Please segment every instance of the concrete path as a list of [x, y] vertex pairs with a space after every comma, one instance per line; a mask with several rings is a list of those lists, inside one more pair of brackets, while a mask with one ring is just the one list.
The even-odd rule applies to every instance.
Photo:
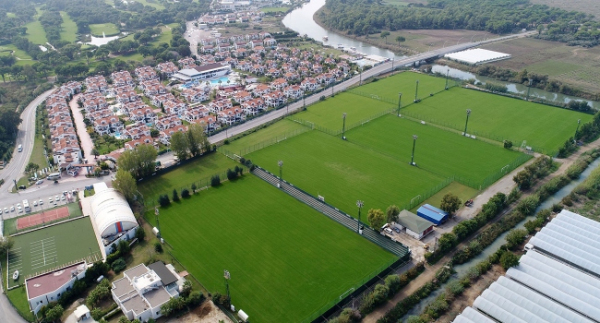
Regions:
[[79, 97], [83, 94], [76, 94], [73, 98], [69, 103], [70, 108], [72, 112], [74, 124], [75, 124], [80, 141], [80, 147], [84, 153], [84, 157], [90, 161], [92, 156], [92, 152], [94, 145], [89, 133], [87, 132], [87, 128], [84, 122], [84, 118], [82, 113], [77, 102]]

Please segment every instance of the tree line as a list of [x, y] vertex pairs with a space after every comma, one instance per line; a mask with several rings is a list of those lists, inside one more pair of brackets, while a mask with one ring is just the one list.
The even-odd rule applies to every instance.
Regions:
[[592, 15], [550, 7], [543, 5], [533, 5], [527, 0], [430, 0], [426, 5], [414, 4], [404, 7], [384, 4], [382, 0], [327, 0], [324, 10], [318, 12], [318, 18], [328, 27], [356, 35], [367, 35], [380, 32], [384, 30], [394, 31], [404, 29], [465, 29], [486, 31], [497, 34], [504, 34], [526, 29], [539, 31], [538, 37], [560, 41], [571, 42], [588, 46], [595, 46], [600, 38], [599, 23], [594, 21]]

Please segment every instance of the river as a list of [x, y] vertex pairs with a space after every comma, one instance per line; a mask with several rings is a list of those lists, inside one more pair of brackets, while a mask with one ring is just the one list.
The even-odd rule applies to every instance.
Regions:
[[[346, 48], [355, 47], [357, 52], [369, 55], [376, 55], [390, 58], [394, 57], [397, 59], [405, 57], [395, 55], [392, 51], [376, 47], [371, 45], [336, 33], [325, 29], [316, 23], [313, 18], [314, 14], [325, 5], [325, 0], [313, 0], [304, 4], [300, 7], [294, 10], [285, 16], [282, 22], [288, 28], [297, 32], [301, 35], [306, 35], [311, 38], [326, 45], [336, 47], [340, 44]], [[324, 36], [328, 37], [328, 41], [324, 42], [323, 39]]]
[[[443, 65], [435, 64], [432, 67], [432, 72], [446, 75], [449, 69], [449, 76], [453, 78], [464, 80], [474, 79], [482, 83], [490, 82], [492, 83], [505, 85], [510, 93], [525, 95], [527, 94], [527, 86], [520, 84], [505, 82], [486, 77], [480, 76], [454, 68], [451, 68]], [[560, 103], [567, 103], [573, 100], [578, 101], [587, 101], [590, 106], [596, 110], [600, 110], [600, 102], [592, 101], [576, 97], [550, 92], [535, 88], [530, 88], [530, 96], [540, 98], [549, 101]]]
[[[600, 157], [590, 164], [578, 179], [574, 180], [547, 199], [538, 207], [534, 213], [535, 214], [541, 210], [550, 208], [554, 204], [558, 203], [576, 187], [589, 177], [593, 170], [600, 166]], [[454, 266], [453, 268], [456, 272], [455, 277], [461, 277], [466, 274], [471, 267], [480, 262], [486, 259], [492, 254], [498, 250], [502, 245], [506, 243], [505, 238], [510, 231], [507, 231], [499, 236], [494, 242], [487, 247], [478, 255], [466, 263]], [[445, 291], [446, 285], [456, 278], [451, 278], [448, 282], [435, 291], [428, 297], [424, 299], [418, 304], [405, 316], [400, 321], [405, 322], [410, 315], [420, 315], [425, 307], [435, 300], [435, 298]], [[529, 220], [534, 218], [534, 214], [526, 218], [515, 226], [515, 229], [525, 229], [524, 224]]]

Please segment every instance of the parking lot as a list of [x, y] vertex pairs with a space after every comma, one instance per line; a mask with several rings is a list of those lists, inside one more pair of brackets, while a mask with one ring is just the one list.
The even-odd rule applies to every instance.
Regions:
[[24, 215], [28, 213], [32, 213], [38, 212], [44, 210], [53, 208], [57, 206], [64, 205], [73, 201], [73, 193], [77, 191], [64, 191], [63, 193], [43, 198], [35, 199], [27, 199], [30, 209], [31, 210], [27, 212], [25, 209], [22, 201], [14, 204], [0, 205], [0, 214], [2, 219], [15, 217]]

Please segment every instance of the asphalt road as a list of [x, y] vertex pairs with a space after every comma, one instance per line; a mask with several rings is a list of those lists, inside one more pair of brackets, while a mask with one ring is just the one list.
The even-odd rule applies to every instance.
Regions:
[[[18, 181], [24, 172], [26, 164], [27, 164], [31, 155], [33, 149], [35, 133], [35, 123], [36, 107], [46, 99], [54, 90], [50, 90], [45, 92], [33, 100], [24, 110], [21, 115], [22, 121], [19, 127], [16, 142], [15, 149], [13, 153], [13, 157], [3, 170], [0, 170], [0, 178], [4, 179], [5, 182], [0, 189], [3, 193], [13, 188], [13, 179]], [[23, 147], [23, 152], [18, 152], [17, 148], [20, 143]], [[0, 198], [3, 196], [0, 193]]]

